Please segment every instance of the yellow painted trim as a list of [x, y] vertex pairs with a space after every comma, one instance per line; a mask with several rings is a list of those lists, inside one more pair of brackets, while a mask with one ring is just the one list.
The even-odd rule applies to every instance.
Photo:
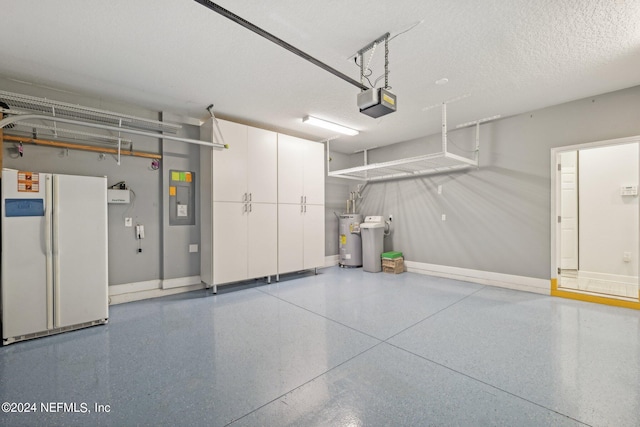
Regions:
[[550, 280], [551, 284], [551, 295], [553, 296], [576, 300], [601, 304], [606, 305], [628, 308], [640, 310], [640, 301], [630, 301], [613, 298], [604, 297], [585, 294], [558, 289], [558, 282], [557, 278], [553, 278]]

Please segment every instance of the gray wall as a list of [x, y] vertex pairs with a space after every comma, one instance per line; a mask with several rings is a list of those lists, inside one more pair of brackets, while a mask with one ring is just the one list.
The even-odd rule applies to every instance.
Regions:
[[[555, 147], [640, 134], [640, 86], [500, 120], [481, 126], [481, 166], [478, 170], [369, 184], [365, 187], [359, 213], [393, 215], [392, 234], [385, 242], [385, 248], [403, 251], [408, 260], [549, 279], [550, 267], [550, 148]], [[109, 184], [124, 180], [136, 194], [135, 204], [109, 206], [109, 283], [116, 284], [199, 275], [199, 255], [188, 253], [188, 244], [199, 243], [199, 217], [195, 226], [168, 226], [165, 210], [168, 200], [168, 169], [195, 170], [197, 186], [199, 173], [198, 149], [185, 144], [152, 138], [134, 137], [134, 149], [162, 153], [164, 157], [159, 171], [151, 171], [149, 160], [125, 157], [119, 167], [111, 156], [101, 161], [97, 154], [69, 150], [68, 154], [59, 150], [26, 145], [23, 159], [13, 158], [13, 144], [6, 143], [4, 167], [59, 173], [109, 176]], [[0, 79], [0, 89], [126, 113], [157, 120], [162, 116], [159, 112], [89, 96], [66, 93]], [[325, 255], [338, 255], [337, 220], [332, 212], [344, 212], [347, 198], [358, 182], [326, 177], [325, 239]], [[440, 134], [369, 151], [369, 162], [376, 162], [439, 151]], [[450, 132], [451, 150], [460, 153], [473, 148], [473, 129]], [[362, 164], [362, 154], [344, 155], [332, 151], [331, 170]], [[145, 225], [146, 238], [143, 242], [143, 252], [138, 255], [133, 230], [124, 227], [124, 216]], [[186, 125], [181, 132], [182, 136], [198, 138], [198, 127]], [[437, 195], [437, 185], [443, 185], [443, 194]], [[447, 220], [441, 221], [441, 214], [446, 214]]]
[[[550, 275], [550, 148], [629, 136], [640, 134], [640, 86], [624, 90], [592, 97], [500, 120], [481, 126], [480, 168], [461, 172], [368, 184], [364, 191], [364, 199], [359, 212], [368, 215], [393, 215], [392, 235], [385, 240], [385, 248], [403, 251], [407, 260], [547, 279]], [[440, 134], [369, 151], [370, 163], [440, 151]], [[452, 151], [472, 150], [474, 145], [473, 128], [450, 132], [450, 140], [457, 146], [451, 146]], [[437, 194], [438, 184], [443, 186], [442, 195]], [[441, 214], [446, 214], [446, 222], [441, 220]]]
[[[338, 226], [338, 220], [335, 214], [340, 214], [346, 211], [346, 201], [349, 197], [350, 187], [353, 183], [352, 181], [333, 177], [329, 177], [325, 175], [325, 255], [330, 256], [339, 254]], [[354, 166], [349, 155], [333, 152], [332, 151], [330, 164], [331, 170], [337, 170]], [[326, 145], [325, 143], [325, 171], [326, 169]]]
[[[161, 198], [164, 208], [162, 212], [164, 249], [162, 255], [162, 263], [163, 279], [169, 279], [200, 275], [200, 204], [199, 200], [200, 186], [200, 163], [199, 158], [200, 146], [174, 141], [167, 140], [162, 143], [163, 160], [162, 165], [162, 181], [161, 188], [162, 194]], [[169, 188], [170, 170], [174, 170], [195, 172], [196, 216], [196, 225], [183, 225], [169, 226]], [[193, 139], [200, 139], [200, 127], [183, 124], [183, 128], [178, 132], [177, 136]], [[198, 244], [198, 253], [189, 253], [189, 244]]]
[[[168, 191], [165, 187], [167, 170], [171, 168], [199, 171], [197, 152], [188, 145], [180, 142], [162, 143], [160, 139], [132, 136], [134, 150], [162, 153], [161, 170], [151, 170], [151, 160], [124, 156], [119, 167], [111, 154], [101, 160], [98, 153], [40, 147], [29, 144], [24, 145], [24, 158], [16, 157], [13, 143], [5, 143], [3, 167], [44, 172], [83, 175], [108, 176], [108, 186], [124, 180], [135, 193], [135, 201], [128, 205], [108, 205], [109, 271], [109, 284], [113, 285], [158, 279], [166, 279], [199, 275], [200, 267], [198, 254], [188, 254], [188, 243], [199, 243], [199, 225], [190, 226], [169, 227], [164, 218], [164, 208]], [[89, 96], [55, 91], [33, 85], [26, 85], [0, 78], [0, 89], [23, 94], [41, 97], [158, 120], [162, 117], [159, 112]], [[142, 242], [142, 253], [137, 252], [138, 245], [132, 228], [124, 227], [124, 217], [132, 217], [134, 224], [139, 223], [145, 225], [145, 238]], [[198, 137], [198, 131], [186, 127], [181, 134], [188, 137]]]

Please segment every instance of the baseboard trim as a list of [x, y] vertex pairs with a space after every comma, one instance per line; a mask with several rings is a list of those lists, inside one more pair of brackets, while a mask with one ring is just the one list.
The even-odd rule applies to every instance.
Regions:
[[162, 287], [160, 278], [153, 280], [137, 282], [116, 285], [112, 285], [108, 287], [110, 297], [125, 294], [144, 291], [159, 289]]
[[201, 276], [191, 276], [189, 277], [185, 277], [170, 279], [166, 279], [162, 280], [162, 289], [169, 289], [197, 284], [201, 283]]
[[455, 267], [431, 264], [405, 260], [406, 271], [421, 274], [447, 278], [493, 286], [547, 295], [551, 294], [550, 283], [548, 279], [542, 279], [492, 272]]
[[328, 256], [325, 256], [325, 262], [324, 267], [328, 267], [335, 266], [339, 264], [339, 255], [332, 255]]
[[163, 289], [158, 289], [135, 292], [110, 296], [109, 299], [109, 304], [114, 305], [136, 301], [167, 296], [206, 288], [204, 284], [196, 284], [177, 288]]
[[[607, 297], [579, 291], [572, 291], [562, 290], [558, 288], [558, 279], [553, 277], [550, 281], [551, 285], [551, 295], [553, 296], [570, 299], [607, 305], [628, 308], [638, 310], [640, 310], [640, 302], [627, 298], [619, 298]], [[640, 293], [638, 297], [640, 300]]]
[[179, 278], [162, 280], [160, 279], [108, 286], [109, 300], [109, 304], [112, 305], [129, 302], [165, 296], [201, 289], [206, 287], [200, 280], [200, 276], [192, 276]]

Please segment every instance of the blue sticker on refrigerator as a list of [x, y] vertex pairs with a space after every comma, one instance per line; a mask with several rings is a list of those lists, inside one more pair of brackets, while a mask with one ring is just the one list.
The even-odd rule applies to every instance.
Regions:
[[44, 203], [43, 199], [5, 199], [5, 217], [23, 217], [44, 216]]

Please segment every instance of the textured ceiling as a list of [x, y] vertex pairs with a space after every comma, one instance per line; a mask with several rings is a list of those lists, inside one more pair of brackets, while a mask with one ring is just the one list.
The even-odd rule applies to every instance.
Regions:
[[[0, 76], [195, 117], [206, 117], [205, 107], [213, 102], [219, 116], [286, 131], [318, 140], [334, 134], [302, 123], [301, 117], [310, 114], [361, 130], [356, 137], [342, 136], [331, 148], [345, 152], [402, 141], [440, 132], [439, 110], [423, 108], [465, 94], [471, 95], [448, 106], [449, 128], [457, 124], [499, 114], [507, 116], [640, 84], [640, 0], [462, 0], [450, 1], [406, 0], [387, 1], [339, 0], [218, 1], [216, 3], [357, 80], [360, 72], [350, 57], [362, 47], [387, 32], [396, 37], [390, 42], [390, 85], [398, 98], [398, 112], [376, 119], [360, 114], [356, 105], [357, 88], [191, 0], [54, 0], [1, 0], [2, 32], [0, 39]], [[383, 48], [378, 48], [370, 62], [373, 80], [382, 74]], [[435, 81], [446, 76], [449, 84], [437, 86]]]

